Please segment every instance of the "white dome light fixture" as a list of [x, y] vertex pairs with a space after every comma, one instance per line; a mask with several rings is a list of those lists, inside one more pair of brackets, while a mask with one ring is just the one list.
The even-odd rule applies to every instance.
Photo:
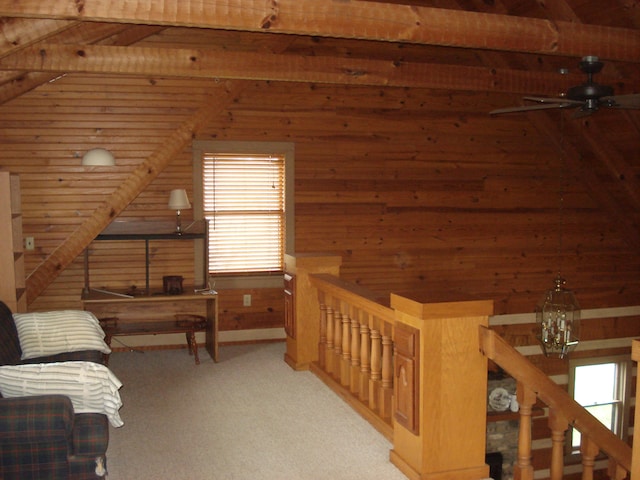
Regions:
[[82, 166], [115, 166], [115, 158], [111, 152], [105, 149], [101, 148], [95, 148], [90, 150], [85, 153], [82, 159]]

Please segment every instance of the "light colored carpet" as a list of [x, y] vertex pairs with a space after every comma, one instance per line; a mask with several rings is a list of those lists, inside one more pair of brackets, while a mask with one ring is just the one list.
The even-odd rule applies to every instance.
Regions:
[[284, 343], [220, 347], [220, 363], [214, 364], [205, 350], [201, 350], [201, 365], [197, 366], [185, 350], [148, 351], [144, 353], [118, 352], [111, 355], [110, 368], [124, 384], [121, 393], [124, 406], [119, 410], [126, 425], [118, 429], [111, 428], [108, 455], [109, 480], [181, 479], [190, 480], [364, 480], [406, 480], [405, 476], [389, 462], [390, 443], [311, 373], [293, 371], [283, 361]]

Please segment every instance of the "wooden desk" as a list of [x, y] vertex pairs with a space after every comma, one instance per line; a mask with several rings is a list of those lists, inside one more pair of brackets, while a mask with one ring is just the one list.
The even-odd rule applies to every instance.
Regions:
[[[176, 333], [172, 331], [160, 331], [152, 332], [152, 325], [174, 321], [184, 316], [198, 315], [206, 318], [206, 330], [205, 345], [207, 350], [214, 361], [218, 362], [218, 318], [217, 293], [188, 293], [177, 295], [169, 295], [158, 293], [143, 294], [130, 297], [91, 291], [82, 295], [83, 308], [93, 313], [99, 319], [112, 319], [117, 318], [121, 330], [118, 335], [134, 335], [160, 333]], [[185, 287], [185, 291], [194, 291]], [[126, 292], [114, 292], [122, 294]]]

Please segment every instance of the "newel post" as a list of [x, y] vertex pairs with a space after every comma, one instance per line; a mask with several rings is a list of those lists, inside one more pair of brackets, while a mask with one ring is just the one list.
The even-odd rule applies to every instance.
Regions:
[[286, 303], [286, 308], [291, 309], [284, 315], [289, 315], [294, 325], [288, 330], [286, 340], [287, 348], [284, 359], [287, 364], [296, 370], [307, 370], [310, 363], [318, 360], [318, 347], [320, 339], [320, 319], [321, 311], [316, 288], [311, 286], [309, 275], [323, 273], [339, 276], [340, 267], [342, 260], [340, 256], [316, 253], [304, 254], [285, 255], [285, 273], [291, 276], [293, 285], [290, 301]]
[[431, 303], [422, 303], [392, 293], [391, 306], [395, 311], [394, 342], [396, 352], [394, 379], [395, 390], [393, 448], [390, 455], [391, 461], [411, 479], [446, 480], [481, 480], [489, 477], [489, 468], [485, 463], [487, 375], [487, 359], [479, 350], [479, 325], [488, 326], [488, 318], [493, 312], [493, 301], [478, 301]]

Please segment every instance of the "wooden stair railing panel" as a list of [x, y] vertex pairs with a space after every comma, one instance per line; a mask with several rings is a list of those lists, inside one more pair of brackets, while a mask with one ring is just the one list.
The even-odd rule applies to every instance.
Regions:
[[549, 406], [549, 423], [552, 433], [551, 480], [563, 479], [564, 433], [570, 424], [581, 432], [583, 440], [581, 451], [586, 454], [586, 466], [583, 479], [591, 479], [593, 469], [590, 465], [598, 450], [605, 454], [609, 460], [608, 474], [611, 480], [623, 480], [631, 470], [632, 461], [632, 448], [617, 437], [546, 375], [512, 347], [494, 331], [486, 327], [480, 327], [480, 350], [518, 382], [518, 400], [520, 404], [520, 430], [518, 460], [516, 471], [516, 480], [530, 480], [534, 477], [531, 465], [531, 407], [535, 401], [534, 395]]
[[331, 382], [331, 386], [343, 396], [348, 395], [351, 403], [367, 410], [370, 417], [387, 426], [387, 433], [391, 432], [393, 396], [393, 311], [378, 302], [365, 290], [347, 283], [332, 275], [318, 274], [310, 277], [313, 285], [317, 288], [319, 308], [319, 329], [318, 360], [314, 366], [323, 372], [323, 380]]

